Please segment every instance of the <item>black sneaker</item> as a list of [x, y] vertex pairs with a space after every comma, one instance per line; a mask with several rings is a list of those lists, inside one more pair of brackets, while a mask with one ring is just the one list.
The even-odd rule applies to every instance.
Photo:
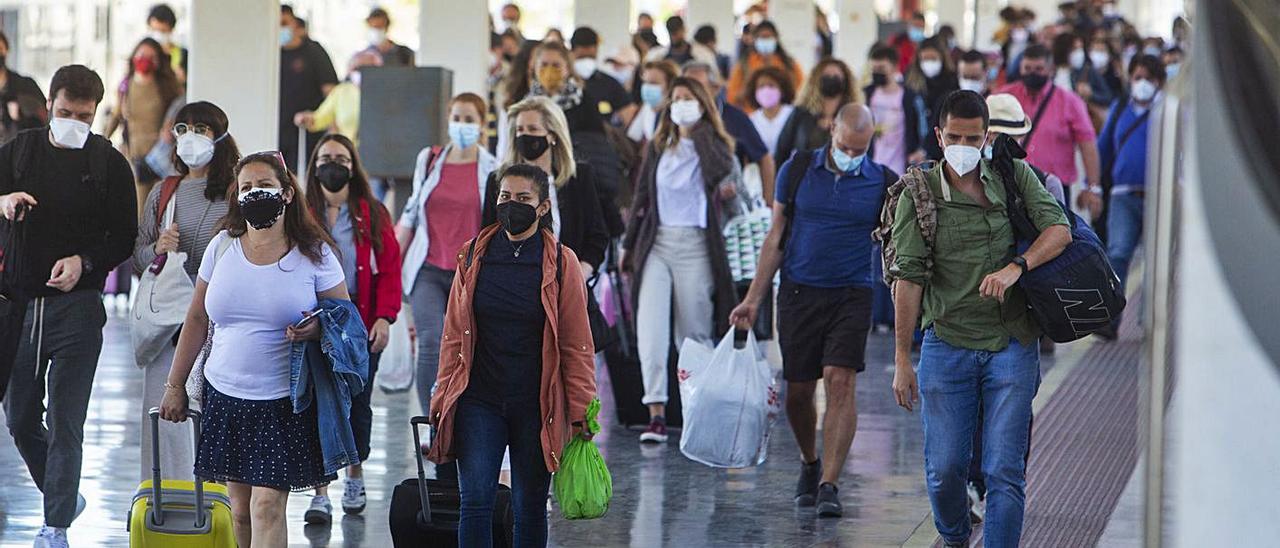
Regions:
[[842, 517], [843, 513], [842, 505], [839, 500], [838, 495], [838, 487], [830, 483], [822, 483], [819, 487], [817, 501], [817, 513], [818, 517]]
[[800, 476], [797, 482], [795, 501], [796, 505], [800, 507], [813, 507], [816, 503], [822, 471], [822, 467], [821, 458], [813, 463], [809, 464], [802, 463], [802, 468]]

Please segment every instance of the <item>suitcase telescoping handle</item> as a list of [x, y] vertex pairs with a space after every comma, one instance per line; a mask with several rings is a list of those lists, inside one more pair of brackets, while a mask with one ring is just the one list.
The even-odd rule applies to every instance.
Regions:
[[[162, 481], [160, 465], [160, 458], [159, 407], [152, 407], [149, 411], [152, 433], [153, 481], [152, 486], [152, 518], [155, 525], [164, 525], [164, 511], [162, 503]], [[195, 520], [194, 527], [198, 529], [204, 529], [206, 516], [204, 511], [203, 488], [203, 483], [199, 477], [194, 477], [195, 505]], [[201, 430], [202, 415], [199, 410], [189, 409], [187, 413], [193, 424], [195, 449], [198, 453]]]
[[308, 132], [306, 128], [302, 126], [297, 126], [298, 139], [296, 157], [296, 175], [299, 181], [306, 181], [307, 162], [310, 152], [307, 148], [307, 140]]
[[430, 423], [429, 418], [425, 416], [415, 416], [410, 419], [415, 445], [414, 451], [416, 458], [418, 477], [418, 486], [421, 505], [421, 509], [418, 519], [421, 525], [428, 527], [432, 524], [432, 516], [424, 465], [423, 450], [419, 429], [419, 425], [426, 425], [428, 430], [428, 448], [434, 441], [434, 428]]

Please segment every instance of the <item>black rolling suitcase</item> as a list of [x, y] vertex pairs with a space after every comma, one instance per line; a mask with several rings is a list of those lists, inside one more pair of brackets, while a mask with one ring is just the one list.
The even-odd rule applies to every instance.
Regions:
[[[621, 311], [615, 326], [618, 334], [617, 342], [604, 349], [605, 364], [609, 374], [616, 412], [619, 423], [627, 427], [649, 425], [649, 414], [647, 406], [642, 403], [644, 389], [634, 325], [623, 302], [627, 298], [621, 278], [616, 270], [611, 269], [609, 273], [613, 287], [614, 309]], [[669, 352], [668, 365], [668, 400], [665, 413], [667, 426], [676, 427], [682, 426], [682, 409], [680, 400], [677, 351], [673, 346]]]
[[[416, 416], [411, 419], [418, 472], [417, 478], [408, 478], [394, 488], [389, 515], [389, 521], [394, 547], [425, 547], [442, 548], [458, 546], [457, 532], [460, 513], [460, 496], [457, 482], [448, 480], [426, 480], [418, 426], [428, 424], [428, 417]], [[511, 492], [509, 488], [498, 484], [495, 476], [494, 482], [498, 491], [493, 514], [493, 547], [506, 548], [513, 546], [513, 530], [514, 518], [511, 505]]]

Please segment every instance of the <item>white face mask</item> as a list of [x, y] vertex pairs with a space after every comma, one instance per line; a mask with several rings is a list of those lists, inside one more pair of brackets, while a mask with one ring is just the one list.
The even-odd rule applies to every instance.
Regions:
[[944, 157], [947, 163], [958, 175], [962, 177], [973, 171], [977, 167], [982, 155], [981, 148], [963, 145], [950, 145], [944, 148]]
[[210, 162], [214, 154], [216, 141], [204, 135], [189, 131], [177, 137], [176, 142], [176, 155], [190, 168], [202, 168]]
[[1094, 68], [1100, 71], [1104, 70], [1110, 64], [1110, 54], [1106, 51], [1098, 50], [1094, 50], [1089, 53], [1090, 62]]
[[1145, 103], [1151, 101], [1157, 93], [1157, 87], [1152, 81], [1145, 79], [1134, 80], [1131, 86], [1131, 97], [1136, 101]]
[[54, 143], [62, 148], [73, 149], [79, 149], [83, 148], [90, 134], [90, 125], [74, 119], [54, 117], [50, 121], [50, 130]]
[[581, 78], [585, 80], [589, 78], [597, 71], [598, 65], [597, 61], [592, 58], [582, 58], [574, 61], [574, 69], [576, 74]]
[[1084, 65], [1086, 58], [1085, 51], [1078, 49], [1072, 51], [1069, 55], [1068, 61], [1071, 68], [1075, 70], [1081, 69]]
[[147, 37], [151, 38], [163, 46], [168, 47], [172, 41], [172, 35], [173, 34], [156, 30], [153, 30], [147, 33]]
[[943, 67], [943, 62], [936, 60], [920, 61], [920, 69], [927, 78], [933, 78], [940, 74]]
[[379, 46], [385, 41], [387, 36], [386, 31], [374, 28], [370, 28], [367, 32], [367, 39], [370, 45], [375, 46]]
[[701, 108], [697, 100], [678, 100], [671, 103], [670, 109], [672, 122], [681, 127], [688, 127], [698, 122], [702, 116]]
[[985, 92], [985, 84], [983, 80], [979, 79], [968, 79], [963, 78], [959, 79], [959, 89], [971, 91], [981, 94]]

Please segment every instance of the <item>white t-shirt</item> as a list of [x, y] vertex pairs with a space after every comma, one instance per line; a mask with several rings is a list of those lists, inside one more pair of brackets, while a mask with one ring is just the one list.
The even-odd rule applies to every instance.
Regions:
[[781, 133], [793, 112], [795, 107], [791, 105], [782, 105], [777, 115], [772, 119], [767, 117], [764, 109], [759, 109], [748, 116], [766, 146], [770, 154], [776, 156], [777, 146]]
[[317, 293], [333, 289], [345, 280], [339, 258], [327, 244], [323, 244], [322, 263], [316, 265], [295, 247], [279, 261], [268, 265], [257, 265], [249, 262], [243, 252], [240, 239], [236, 238], [215, 263], [215, 256], [222, 240], [231, 237], [224, 231], [213, 238], [206, 249], [198, 275], [209, 285], [205, 299], [205, 308], [215, 328], [212, 350], [203, 370], [208, 382], [220, 392], [236, 398], [252, 400], [270, 400], [288, 397], [290, 392], [290, 344], [285, 335], [285, 327], [302, 319], [303, 312], [313, 310], [317, 304]]
[[662, 226], [707, 228], [707, 203], [700, 163], [693, 141], [688, 138], [680, 138], [676, 147], [664, 149], [661, 153], [656, 172], [657, 202], [659, 217]]

